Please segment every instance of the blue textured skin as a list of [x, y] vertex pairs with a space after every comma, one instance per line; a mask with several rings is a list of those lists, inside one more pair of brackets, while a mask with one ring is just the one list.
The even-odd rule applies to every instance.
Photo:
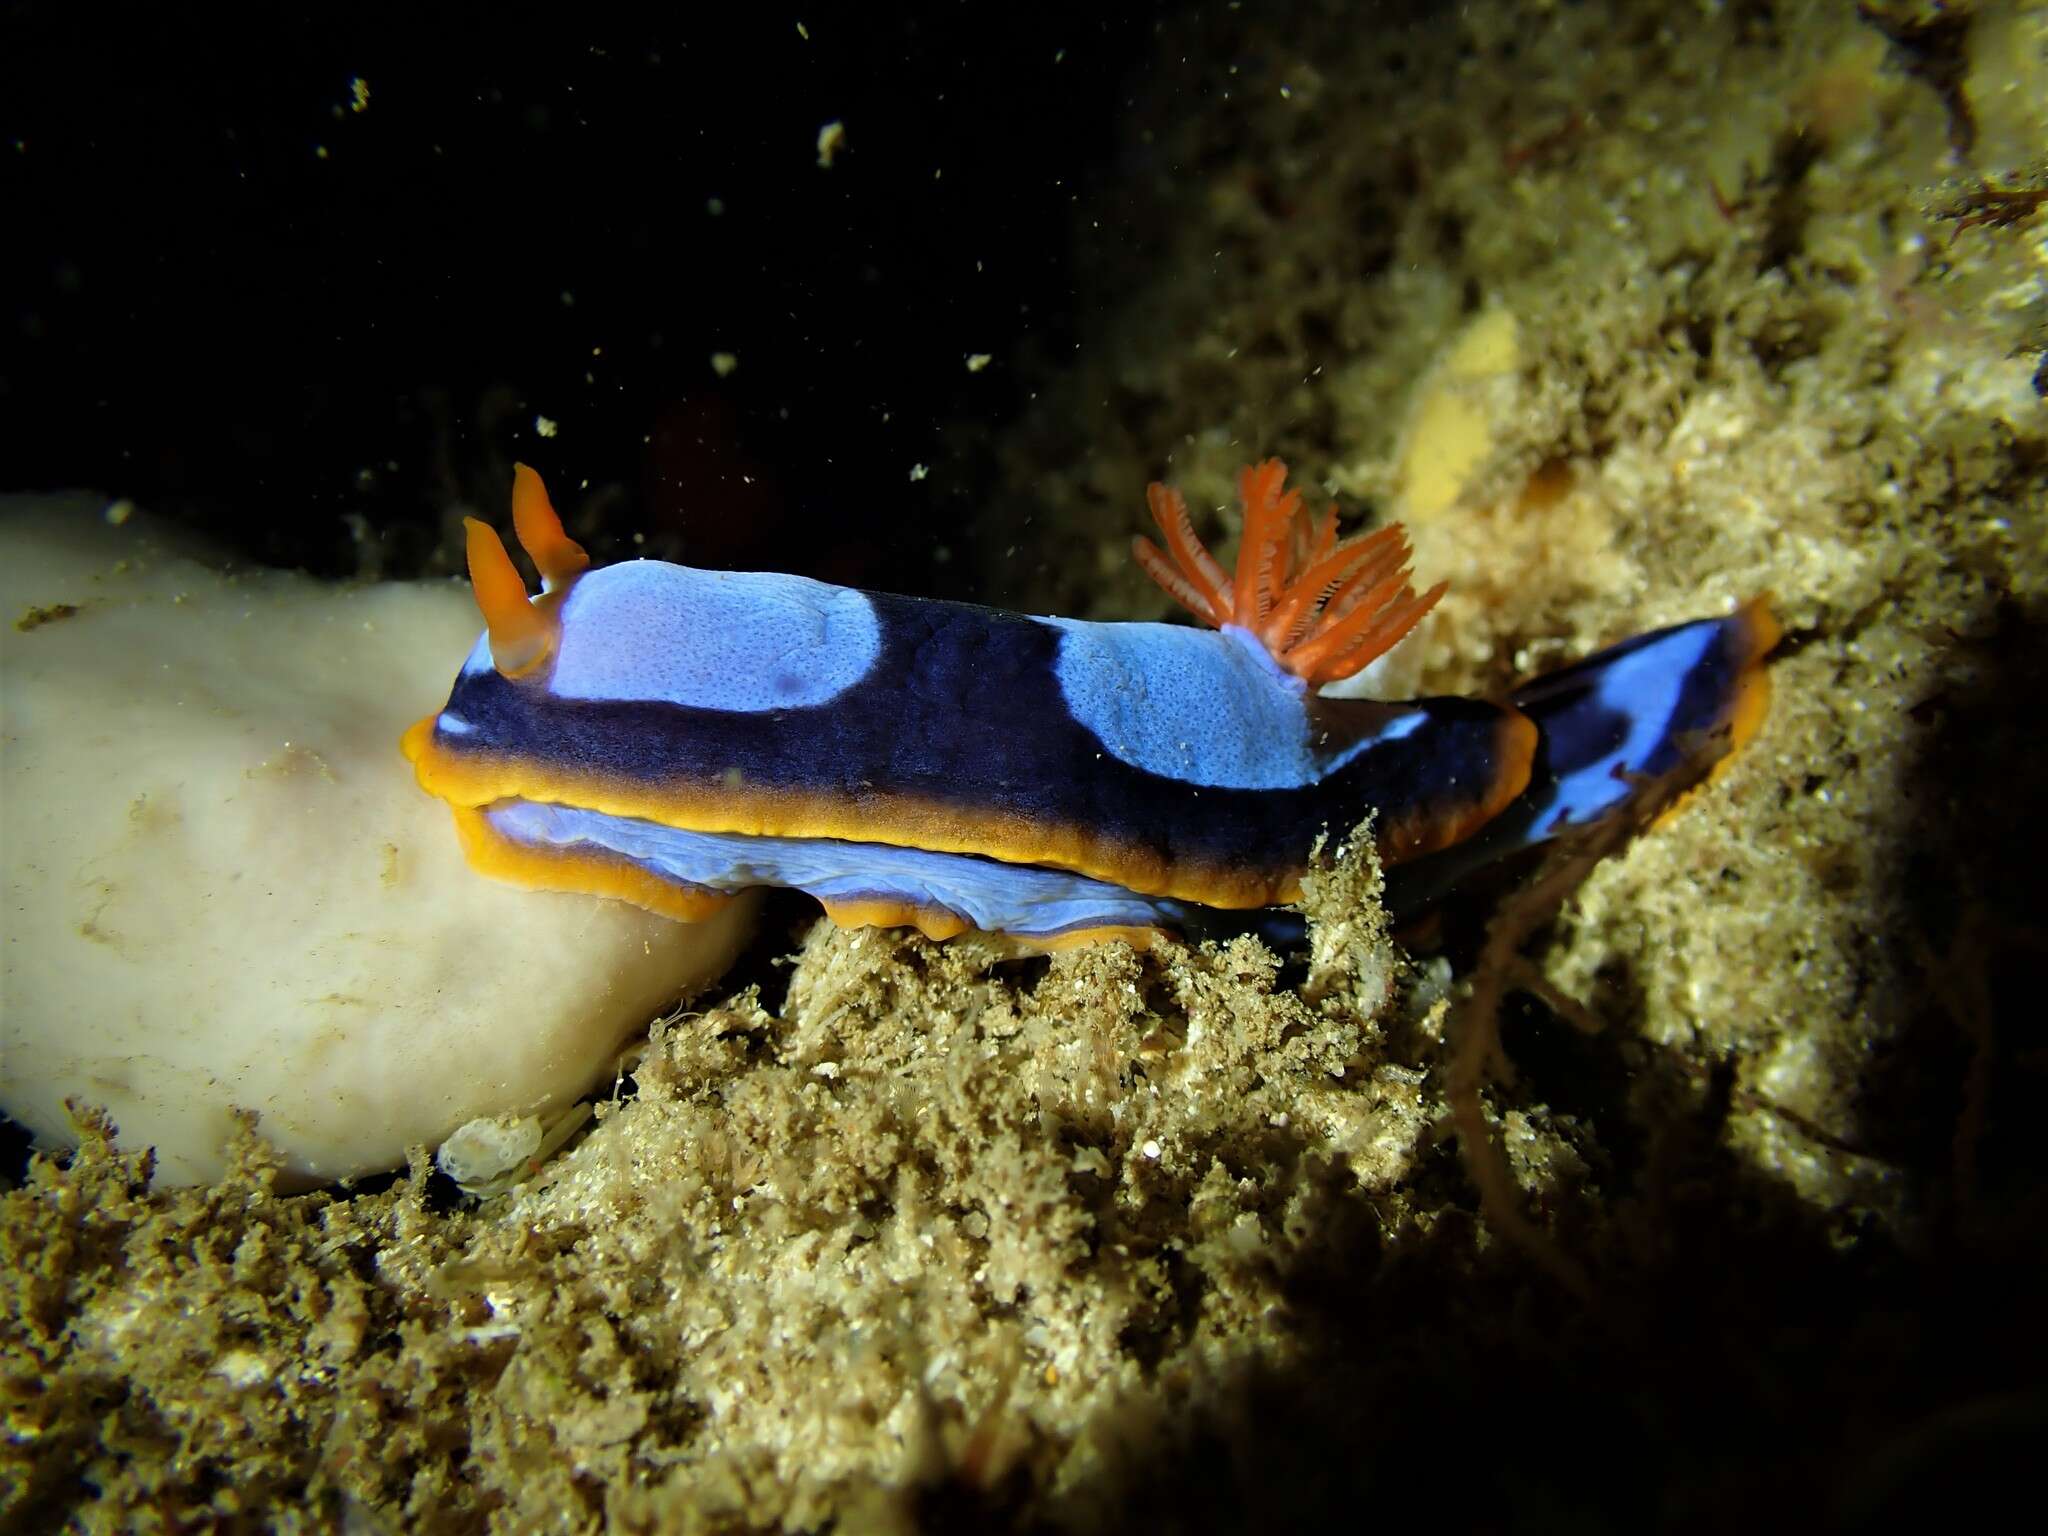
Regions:
[[1005, 864], [973, 856], [829, 839], [765, 837], [683, 831], [648, 821], [526, 801], [504, 801], [489, 807], [486, 818], [498, 833], [524, 846], [584, 852], [610, 851], [682, 888], [732, 893], [757, 886], [793, 887], [826, 901], [887, 900], [950, 911], [976, 928], [1041, 940], [1092, 927], [1182, 927], [1189, 915], [1187, 904], [1137, 895], [1114, 885], [1061, 871]]
[[864, 593], [789, 575], [705, 571], [641, 559], [587, 572], [570, 589], [561, 611], [561, 642], [547, 685], [559, 698], [590, 700], [660, 700], [702, 708], [746, 712], [821, 706], [867, 677], [880, 653], [879, 628], [873, 607]]
[[[563, 701], [671, 703], [697, 709], [751, 713], [826, 705], [868, 677], [880, 656], [881, 625], [872, 599], [862, 592], [783, 574], [710, 572], [640, 559], [580, 576], [563, 603], [560, 648], [547, 679], [548, 692]], [[1397, 714], [1379, 731], [1332, 743], [1319, 742], [1309, 720], [1304, 683], [1278, 666], [1253, 636], [1233, 626], [1221, 632], [1159, 623], [1109, 623], [1046, 618], [1023, 620], [1055, 630], [1054, 672], [1069, 714], [1116, 760], [1167, 779], [1212, 788], [1268, 789], [1308, 787], [1381, 739], [1394, 739], [1421, 725], [1420, 714]], [[494, 669], [486, 635], [465, 660], [464, 674], [481, 675]]]
[[[879, 653], [879, 627], [869, 598], [858, 591], [790, 575], [709, 571], [638, 559], [586, 572], [569, 588], [559, 616], [560, 642], [546, 685], [558, 698], [591, 701], [666, 701], [705, 709], [750, 712], [824, 704], [868, 675]], [[489, 635], [484, 634], [465, 660], [463, 676], [493, 672]]]
[[1312, 785], [1375, 744], [1404, 736], [1424, 723], [1420, 712], [1394, 713], [1378, 729], [1348, 741], [1319, 741], [1308, 710], [1306, 684], [1277, 665], [1254, 635], [1233, 625], [1218, 631], [1155, 623], [1108, 623], [1047, 619], [1062, 635], [1054, 670], [1069, 714], [1121, 762], [1176, 781], [1217, 788], [1289, 789]]

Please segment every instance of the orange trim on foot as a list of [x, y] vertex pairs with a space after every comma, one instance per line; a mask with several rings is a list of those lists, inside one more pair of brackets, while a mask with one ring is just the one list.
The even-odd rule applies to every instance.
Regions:
[[450, 805], [463, 853], [474, 870], [490, 878], [527, 889], [591, 895], [623, 901], [679, 922], [695, 922], [710, 916], [734, 898], [726, 893], [685, 891], [620, 857], [606, 853], [530, 847], [507, 838], [494, 829], [481, 809]]
[[963, 918], [947, 909], [885, 899], [820, 900], [826, 914], [836, 926], [846, 929], [870, 927], [915, 927], [929, 940], [943, 941], [967, 932], [972, 925]]

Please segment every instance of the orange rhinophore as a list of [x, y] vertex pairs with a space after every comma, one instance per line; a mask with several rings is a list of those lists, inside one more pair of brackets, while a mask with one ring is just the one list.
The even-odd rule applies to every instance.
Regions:
[[542, 576], [544, 592], [532, 600], [497, 531], [476, 518], [465, 518], [468, 566], [476, 602], [487, 623], [494, 667], [507, 678], [525, 677], [543, 664], [556, 649], [559, 624], [557, 609], [567, 589], [590, 565], [588, 554], [568, 536], [538, 474], [525, 464], [516, 464], [513, 500], [514, 527], [520, 543]]

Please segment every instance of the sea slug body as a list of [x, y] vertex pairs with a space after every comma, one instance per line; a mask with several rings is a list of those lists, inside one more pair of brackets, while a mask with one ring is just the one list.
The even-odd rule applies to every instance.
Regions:
[[504, 881], [613, 896], [688, 921], [753, 885], [793, 886], [814, 894], [840, 924], [914, 925], [935, 939], [978, 928], [1044, 946], [1183, 929], [1213, 915], [1292, 902], [1317, 836], [1345, 832], [1374, 812], [1382, 859], [1393, 867], [1472, 842], [1490, 859], [1614, 808], [1639, 776], [1661, 772], [1676, 742], [1715, 737], [1724, 751], [1755, 730], [1766, 694], [1761, 662], [1777, 633], [1763, 604], [1627, 642], [1498, 702], [1440, 697], [1393, 704], [1325, 696], [1320, 689], [1359, 670], [1405, 635], [1442, 593], [1414, 594], [1398, 527], [1338, 541], [1335, 510], [1312, 520], [1272, 460], [1240, 477], [1247, 522], [1234, 579], [1196, 541], [1179, 495], [1155, 484], [1149, 497], [1167, 549], [1138, 540], [1139, 562], [1210, 628], [1028, 617], [966, 604], [862, 592], [788, 575], [704, 571], [642, 559], [595, 570], [564, 531], [535, 472], [517, 469], [514, 524], [544, 583], [532, 599], [494, 531], [469, 522], [471, 578], [487, 624], [442, 710], [409, 730], [403, 743], [424, 788], [448, 802], [472, 866]]

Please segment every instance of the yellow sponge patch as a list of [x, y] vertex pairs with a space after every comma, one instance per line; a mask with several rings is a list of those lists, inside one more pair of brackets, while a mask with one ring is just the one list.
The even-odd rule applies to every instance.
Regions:
[[1425, 378], [1411, 411], [1396, 466], [1397, 516], [1404, 520], [1426, 518], [1453, 505], [1495, 444], [1495, 424], [1484, 384], [1513, 372], [1520, 362], [1519, 325], [1511, 311], [1495, 307], [1472, 321]]

